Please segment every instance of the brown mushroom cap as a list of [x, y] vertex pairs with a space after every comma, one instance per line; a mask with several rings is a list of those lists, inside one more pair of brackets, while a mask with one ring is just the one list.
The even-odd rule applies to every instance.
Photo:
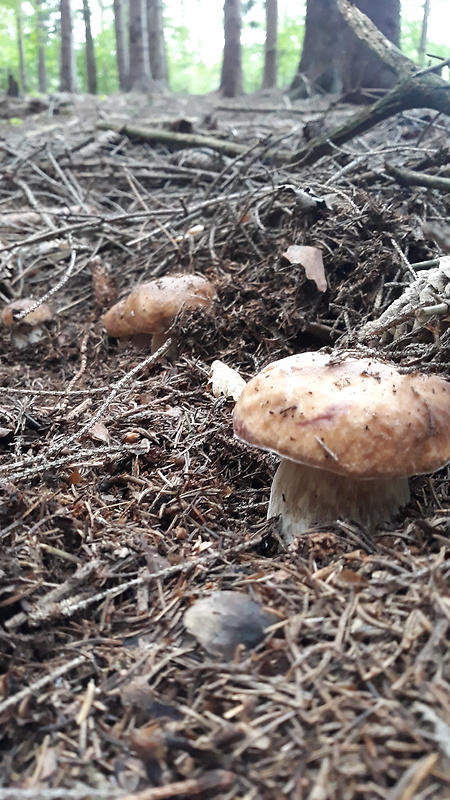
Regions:
[[[32, 298], [22, 298], [9, 304], [2, 309], [1, 316], [2, 323], [6, 326], [10, 327], [16, 324], [16, 318], [18, 314], [34, 306], [37, 301]], [[18, 324], [27, 324], [31, 326], [36, 326], [53, 319], [53, 314], [49, 305], [44, 302], [39, 306], [20, 320]]]
[[400, 374], [395, 367], [375, 359], [318, 352], [298, 354], [270, 364], [247, 384], [236, 404], [234, 412], [234, 429], [237, 437], [247, 443], [275, 453], [284, 458], [344, 476], [362, 479], [401, 477], [433, 472], [450, 461], [450, 384], [440, 377], [421, 374]]
[[215, 294], [213, 286], [209, 281], [201, 276], [193, 275], [174, 275], [165, 277], [137, 286], [128, 297], [120, 301], [102, 316], [102, 321], [108, 335], [117, 337], [128, 336], [138, 333], [144, 333], [155, 334], [167, 332], [170, 328], [176, 316], [183, 308], [192, 309], [203, 307], [207, 308], [211, 307]]

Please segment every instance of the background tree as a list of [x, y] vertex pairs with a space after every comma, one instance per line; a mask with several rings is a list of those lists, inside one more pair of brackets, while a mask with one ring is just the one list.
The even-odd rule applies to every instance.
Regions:
[[264, 58], [264, 65], [262, 87], [264, 89], [268, 89], [276, 87], [277, 81], [277, 53], [278, 23], [278, 0], [265, 0], [266, 32]]
[[17, 1], [15, 10], [17, 43], [19, 60], [19, 74], [20, 78], [19, 83], [22, 91], [26, 92], [28, 88], [27, 83], [27, 77], [24, 42], [23, 20], [21, 3]]
[[425, 0], [423, 8], [423, 14], [421, 32], [420, 41], [418, 50], [419, 62], [422, 66], [424, 64], [426, 48], [427, 41], [428, 25], [429, 16], [430, 10], [430, 0]]
[[[291, 86], [291, 92], [296, 96], [305, 95], [310, 88], [327, 92], [361, 94], [363, 89], [389, 89], [395, 81], [395, 76], [365, 44], [359, 40], [338, 11], [336, 0], [307, 0], [307, 6], [303, 49], [297, 73]], [[355, 0], [355, 5], [363, 11], [394, 44], [399, 45], [400, 23], [400, 0]]]
[[76, 88], [76, 80], [74, 50], [73, 33], [71, 4], [70, 0], [60, 0], [60, 33], [61, 37], [60, 54], [60, 87], [61, 91], [73, 92]]
[[47, 29], [43, 17], [42, 0], [35, 0], [35, 31], [37, 47], [37, 68], [38, 86], [39, 92], [44, 93], [47, 91], [47, 78], [46, 55]]
[[83, 0], [83, 17], [85, 29], [85, 55], [87, 82], [87, 88], [89, 93], [93, 94], [97, 94], [97, 75], [95, 55], [94, 42], [91, 27], [91, 14], [89, 4], [89, 0]]
[[164, 30], [164, 17], [162, 0], [147, 0], [147, 15], [148, 41], [150, 64], [152, 78], [162, 86], [167, 88], [168, 82], [168, 69]]
[[240, 0], [225, 0], [224, 5], [224, 45], [221, 78], [219, 90], [224, 97], [234, 97], [242, 92], [242, 60], [241, 37], [242, 18], [241, 15], [241, 4]]
[[150, 67], [148, 41], [147, 18], [147, 9], [146, 0], [129, 0], [129, 74], [128, 89], [138, 91], [147, 91], [150, 87], [152, 77]]
[[128, 45], [126, 39], [125, 10], [126, 0], [113, 0], [115, 37], [116, 43], [116, 51], [119, 86], [122, 92], [128, 89], [129, 78], [128, 80], [129, 70]]

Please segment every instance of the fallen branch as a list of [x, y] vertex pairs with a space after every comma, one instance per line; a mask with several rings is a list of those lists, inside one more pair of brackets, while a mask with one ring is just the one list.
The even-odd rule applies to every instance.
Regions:
[[98, 129], [108, 130], [112, 130], [126, 136], [131, 140], [135, 140], [149, 142], [157, 142], [172, 145], [177, 149], [184, 147], [207, 147], [220, 153], [232, 156], [238, 156], [248, 151], [248, 146], [216, 138], [196, 134], [182, 133], [165, 130], [161, 128], [150, 128], [128, 125], [123, 126], [115, 124], [110, 121], [100, 121], [96, 124]]
[[381, 99], [374, 104], [322, 137], [316, 137], [290, 157], [290, 163], [307, 165], [332, 152], [334, 146], [339, 146], [355, 137], [364, 133], [386, 119], [408, 109], [419, 108], [431, 108], [450, 116], [450, 84], [438, 76], [430, 72], [417, 72], [415, 65], [392, 44], [359, 9], [346, 0], [338, 0], [339, 9], [356, 34], [361, 39], [392, 69], [396, 72], [399, 81], [396, 86]]
[[446, 178], [439, 176], [434, 176], [403, 168], [399, 168], [391, 164], [385, 163], [385, 172], [395, 178], [400, 185], [407, 186], [415, 185], [442, 190], [446, 192], [450, 192], [450, 178]]

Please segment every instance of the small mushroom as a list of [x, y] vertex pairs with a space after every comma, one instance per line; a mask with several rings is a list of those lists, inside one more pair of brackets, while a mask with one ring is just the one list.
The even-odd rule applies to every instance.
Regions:
[[138, 334], [152, 334], [152, 352], [156, 351], [169, 337], [169, 331], [177, 315], [184, 309], [211, 308], [215, 295], [213, 284], [203, 277], [196, 275], [172, 275], [139, 285], [128, 296], [117, 303], [102, 316], [102, 323], [108, 335], [116, 337], [133, 337]]
[[22, 298], [11, 303], [4, 307], [1, 313], [1, 319], [3, 324], [11, 329], [12, 340], [16, 348], [20, 350], [28, 346], [33, 345], [42, 339], [46, 332], [46, 324], [53, 319], [53, 313], [49, 305], [43, 301], [37, 308], [23, 315], [28, 309], [33, 308], [36, 304], [37, 300], [32, 298]]
[[450, 462], [450, 384], [440, 377], [421, 374], [401, 374], [394, 366], [380, 360], [337, 353], [310, 352], [291, 356], [270, 364], [246, 385], [236, 404], [234, 412], [234, 429], [237, 437], [248, 444], [276, 453], [282, 459], [273, 481], [267, 518], [280, 515], [282, 533], [287, 544], [292, 544], [294, 537], [317, 525], [327, 525], [342, 519], [352, 520], [369, 530], [380, 524], [394, 519], [399, 510], [409, 502], [408, 476], [433, 472]]

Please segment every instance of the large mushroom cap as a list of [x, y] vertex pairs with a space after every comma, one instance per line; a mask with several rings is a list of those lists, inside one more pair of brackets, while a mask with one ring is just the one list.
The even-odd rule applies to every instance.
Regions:
[[344, 476], [365, 479], [407, 476], [433, 472], [450, 461], [450, 384], [441, 378], [422, 374], [400, 374], [395, 367], [376, 359], [318, 352], [298, 354], [270, 364], [247, 384], [236, 404], [234, 412], [234, 429], [237, 437], [247, 443], [275, 453], [284, 458]]
[[163, 333], [169, 330], [176, 316], [183, 308], [192, 309], [203, 307], [210, 308], [215, 295], [213, 285], [204, 277], [196, 275], [174, 275], [165, 277], [137, 286], [128, 297], [120, 301], [103, 315], [102, 322], [108, 334], [115, 337], [128, 336], [138, 333], [156, 334]]

